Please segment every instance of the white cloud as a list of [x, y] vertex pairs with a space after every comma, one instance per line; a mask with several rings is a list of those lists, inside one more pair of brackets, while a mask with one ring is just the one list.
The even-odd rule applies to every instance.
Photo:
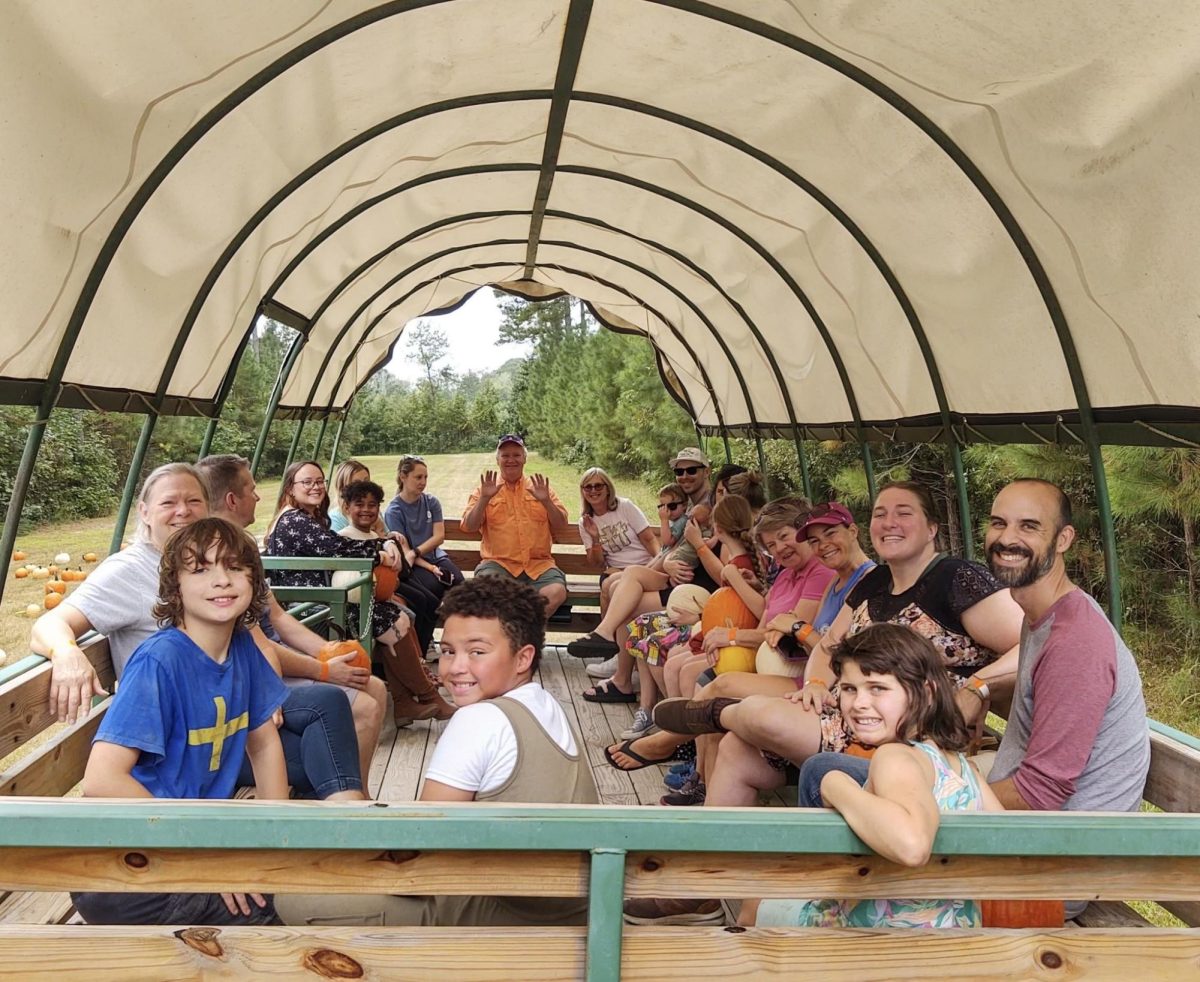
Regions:
[[[442, 316], [421, 318], [432, 322], [446, 333], [449, 344], [448, 357], [438, 366], [449, 365], [456, 373], [481, 372], [495, 369], [511, 358], [528, 354], [532, 347], [529, 343], [497, 344], [502, 318], [492, 289], [485, 287], [476, 292], [468, 301], [456, 310]], [[408, 381], [415, 381], [422, 377], [421, 368], [417, 363], [407, 360], [407, 344], [402, 335], [387, 369], [393, 374]]]

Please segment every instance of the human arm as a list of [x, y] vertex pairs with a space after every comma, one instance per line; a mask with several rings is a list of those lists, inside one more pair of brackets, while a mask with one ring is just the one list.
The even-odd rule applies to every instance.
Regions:
[[872, 758], [866, 787], [862, 787], [848, 774], [833, 769], [821, 780], [821, 795], [828, 806], [838, 810], [852, 830], [869, 846], [886, 859], [910, 867], [920, 867], [928, 861], [940, 819], [939, 809], [932, 793], [932, 765], [916, 756], [919, 752], [902, 744], [888, 744], [878, 748]]
[[[304, 655], [316, 656], [326, 641], [289, 614], [272, 594], [269, 598], [269, 617], [271, 625], [279, 635], [284, 645]], [[292, 674], [285, 669], [284, 675]]]
[[[999, 658], [975, 671], [972, 676], [987, 684], [993, 697], [1011, 693], [1017, 672], [1021, 626], [1025, 615], [1006, 589], [990, 594], [962, 612], [960, 617], [967, 634], [979, 644], [1000, 654]], [[964, 686], [955, 695], [956, 702], [968, 725], [973, 724], [983, 707], [981, 698]]]
[[599, 529], [594, 516], [584, 513], [579, 520], [579, 529], [581, 540], [585, 548], [585, 555], [589, 566], [594, 569], [602, 571], [605, 565], [605, 557], [600, 538]]
[[651, 557], [657, 557], [659, 550], [659, 544], [655, 533], [652, 527], [648, 525], [637, 533], [638, 539]]
[[460, 529], [465, 532], [476, 532], [481, 531], [485, 522], [487, 506], [499, 491], [499, 480], [497, 470], [487, 470], [481, 474], [479, 487], [470, 495], [466, 508], [460, 520]]
[[819, 710], [825, 705], [833, 705], [835, 700], [830, 691], [835, 677], [832, 668], [830, 650], [844, 638], [852, 622], [852, 609], [848, 605], [843, 607], [818, 644], [811, 652], [805, 667], [803, 688], [785, 697], [806, 707]]
[[108, 798], [153, 798], [151, 792], [131, 775], [132, 769], [137, 764], [140, 754], [140, 750], [99, 740], [92, 745], [85, 769], [81, 791], [85, 797]]
[[[752, 613], [761, 620], [765, 610], [766, 598], [753, 587], [746, 578], [744, 571], [736, 566], [730, 564], [723, 567], [718, 575], [714, 578], [718, 583], [723, 580], [737, 595]], [[759, 636], [758, 644], [762, 643], [761, 630]], [[701, 560], [705, 558], [705, 552], [701, 552]]]
[[[764, 627], [766, 641], [773, 647], [778, 647], [779, 639], [784, 635], [791, 635], [810, 652], [814, 650], [824, 636], [812, 626], [812, 620], [816, 615], [820, 606], [819, 601], [801, 599], [791, 611], [776, 615]], [[807, 631], [802, 627], [796, 634], [792, 634], [792, 626], [799, 621], [811, 629]], [[798, 635], [805, 635], [802, 641]]]
[[51, 664], [51, 681], [47, 706], [50, 713], [55, 715], [59, 722], [74, 723], [77, 718], [89, 712], [92, 696], [105, 694], [94, 667], [75, 641], [77, 637], [92, 629], [92, 624], [86, 616], [67, 601], [38, 617], [32, 628], [30, 646], [32, 652], [49, 657]]
[[246, 751], [250, 761], [256, 785], [256, 797], [260, 799], [286, 800], [288, 796], [288, 785], [286, 773], [286, 764], [277, 727], [271, 719], [247, 734]]
[[477, 792], [458, 788], [427, 778], [423, 786], [419, 800], [433, 802], [454, 802], [475, 801]]
[[540, 474], [533, 474], [530, 479], [530, 491], [533, 496], [545, 509], [551, 531], [560, 531], [566, 528], [568, 524], [567, 511], [551, 488], [548, 478]]

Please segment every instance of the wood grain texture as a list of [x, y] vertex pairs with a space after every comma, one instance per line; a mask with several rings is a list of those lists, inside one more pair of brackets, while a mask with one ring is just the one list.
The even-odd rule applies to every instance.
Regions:
[[149, 850], [122, 848], [63, 849], [35, 848], [4, 850], [0, 871], [0, 886], [10, 890], [57, 891], [83, 888], [119, 892], [247, 891], [285, 893], [374, 893], [470, 895], [484, 892], [533, 896], [584, 896], [587, 891], [587, 855], [582, 852], [516, 852], [488, 854], [475, 851], [395, 852], [324, 850]]
[[112, 701], [110, 697], [92, 709], [89, 715], [83, 720], [57, 734], [35, 753], [0, 774], [0, 795], [15, 795], [60, 797], [72, 789], [82, 778], [93, 738], [105, 713]]
[[[0, 756], [6, 755], [31, 738], [55, 723], [57, 718], [47, 710], [51, 676], [51, 666], [48, 662], [0, 686]], [[103, 686], [111, 693], [115, 678], [106, 638], [98, 637], [84, 644], [82, 648], [95, 668]]]
[[580, 733], [585, 744], [600, 798], [604, 803], [635, 805], [639, 803], [629, 775], [610, 766], [604, 756], [604, 748], [618, 741], [603, 713], [601, 705], [587, 702], [582, 697], [582, 692], [596, 681], [586, 675], [584, 661], [563, 653], [558, 660], [562, 670], [562, 688], [556, 688], [554, 693], [561, 703], [563, 689], [575, 711]]
[[958, 897], [997, 899], [1052, 899], [1123, 900], [1152, 896], [1172, 900], [1194, 900], [1200, 893], [1200, 860], [1175, 857], [1112, 858], [1108, 857], [1029, 857], [937, 856], [924, 867], [910, 870], [877, 856], [805, 855], [679, 854], [630, 852], [627, 862], [626, 895], [642, 897], [834, 897], [852, 899], [895, 897], [931, 898]]
[[25, 924], [65, 924], [74, 912], [74, 905], [68, 893], [54, 892], [21, 892], [9, 894], [0, 905], [0, 923]]
[[479, 982], [520, 979], [552, 982], [583, 977], [586, 931], [582, 928], [489, 929], [485, 928], [206, 928], [65, 926], [53, 927], [0, 925], [0, 960], [7, 978], [52, 982], [78, 976], [92, 982], [148, 982], [225, 979], [361, 979], [424, 982], [433, 978]]
[[1159, 904], [1190, 927], [1200, 927], [1200, 902], [1188, 901], [1164, 901]]
[[[79, 972], [93, 982], [284, 977], [326, 979], [558, 980], [583, 976], [585, 935], [582, 928], [242, 928], [98, 927], [72, 926], [0, 926], [0, 959], [12, 978], [56, 981]], [[824, 982], [881, 982], [885, 980], [1051, 980], [1087, 978], [1090, 982], [1127, 982], [1131, 977], [1170, 982], [1195, 979], [1200, 938], [1186, 930], [951, 931], [810, 929], [626, 928], [620, 970], [622, 980], [795, 978], [806, 971]]]
[[1151, 765], [1144, 792], [1145, 799], [1165, 811], [1176, 812], [1200, 812], [1200, 752], [1174, 741], [1162, 734], [1151, 731]]

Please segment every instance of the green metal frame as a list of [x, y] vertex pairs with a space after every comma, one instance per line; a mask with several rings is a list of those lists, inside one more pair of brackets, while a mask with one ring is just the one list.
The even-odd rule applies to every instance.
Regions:
[[[281, 603], [296, 602], [306, 604], [319, 603], [329, 608], [329, 618], [345, 630], [347, 623], [347, 609], [351, 593], [361, 588], [371, 595], [373, 584], [372, 571], [375, 565], [372, 559], [357, 558], [292, 557], [263, 556], [262, 561], [269, 580], [271, 571], [305, 571], [316, 570], [324, 572], [345, 571], [358, 572], [359, 576], [343, 587], [272, 586], [272, 592]], [[358, 620], [358, 639], [368, 653], [372, 652], [373, 640], [369, 611], [360, 608], [367, 605], [360, 605]]]
[[251, 476], [257, 476], [258, 468], [266, 442], [267, 437], [281, 398], [289, 374], [307, 339], [306, 334], [298, 333], [294, 339], [281, 365], [266, 411], [251, 463]]
[[340, 443], [344, 425], [348, 416], [353, 400], [352, 398], [347, 404], [341, 415], [332, 444], [330, 454], [330, 460], [328, 472], [333, 475], [336, 464], [337, 453]]
[[152, 412], [147, 415], [129, 467], [109, 548], [110, 554], [120, 550], [141, 471], [158, 418], [157, 412]]

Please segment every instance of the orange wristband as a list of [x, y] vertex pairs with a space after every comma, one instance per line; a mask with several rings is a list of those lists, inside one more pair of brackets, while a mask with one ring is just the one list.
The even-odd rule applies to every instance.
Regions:
[[320, 666], [319, 681], [323, 682], [328, 680], [329, 672], [329, 665], [328, 661], [321, 661]]
[[828, 690], [829, 686], [825, 679], [819, 677], [815, 677], [805, 680], [804, 687], [815, 684], [819, 684], [825, 686]]

